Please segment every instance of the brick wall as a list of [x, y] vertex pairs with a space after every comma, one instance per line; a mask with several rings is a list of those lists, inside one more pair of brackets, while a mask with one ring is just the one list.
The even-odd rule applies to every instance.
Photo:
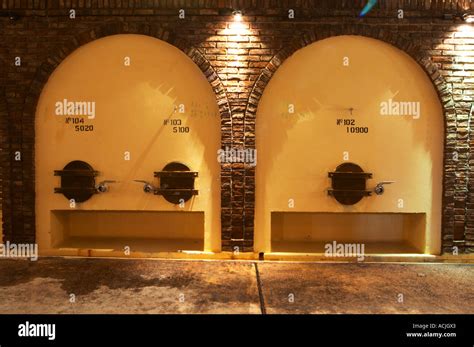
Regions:
[[0, 166], [2, 166], [2, 169], [0, 169], [0, 209], [2, 209], [0, 212], [0, 222], [3, 226], [3, 219], [8, 225], [8, 221], [3, 217], [3, 211], [2, 207], [3, 201], [2, 196], [6, 195], [5, 194], [4, 187], [4, 183], [6, 183], [5, 178], [6, 175], [9, 170], [7, 165], [9, 164], [9, 160], [8, 151], [9, 141], [7, 137], [8, 133], [8, 127], [7, 119], [6, 115], [8, 114], [7, 106], [3, 88], [0, 88]]
[[[105, 0], [0, 0], [0, 58], [3, 62], [0, 73], [0, 100], [0, 130], [2, 151], [0, 155], [3, 177], [3, 225], [6, 240], [33, 241], [35, 230], [34, 197], [34, 114], [39, 95], [51, 72], [74, 49], [96, 38], [119, 33], [137, 33], [157, 37], [177, 46], [192, 58], [205, 74], [215, 91], [221, 114], [222, 147], [255, 148], [255, 115], [259, 99], [267, 83], [280, 64], [296, 50], [318, 40], [336, 35], [353, 34], [373, 37], [387, 42], [407, 52], [423, 67], [434, 83], [443, 105], [446, 123], [445, 164], [443, 203], [443, 249], [451, 253], [455, 234], [461, 251], [474, 252], [474, 197], [470, 194], [474, 181], [471, 156], [470, 112], [474, 89], [474, 29], [461, 31], [462, 20], [444, 17], [458, 15], [474, 5], [471, 1], [411, 0], [381, 0], [373, 11], [364, 19], [356, 18], [365, 1], [359, 0], [241, 0], [235, 1], [213, 0], [161, 0], [157, 1]], [[254, 169], [243, 164], [223, 164], [221, 173], [222, 191], [222, 244], [224, 250], [252, 251], [253, 247], [253, 229], [255, 177]], [[244, 35], [237, 36], [232, 28], [232, 9], [242, 10]], [[16, 21], [8, 18], [9, 10], [20, 16]], [[14, 57], [22, 57], [22, 66], [14, 66]], [[76, 9], [76, 19], [69, 19], [69, 9]], [[404, 9], [404, 19], [397, 19], [398, 9]], [[179, 9], [185, 9], [185, 19], [179, 19]], [[18, 162], [14, 156], [17, 150], [23, 157]], [[287, 17], [290, 9], [294, 9], [294, 19]]]

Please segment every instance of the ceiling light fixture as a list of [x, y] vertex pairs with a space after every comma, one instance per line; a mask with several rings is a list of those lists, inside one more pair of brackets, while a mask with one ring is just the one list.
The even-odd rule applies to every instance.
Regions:
[[242, 20], [242, 11], [238, 10], [234, 10], [232, 13], [234, 18], [234, 21], [241, 22]]
[[462, 19], [467, 23], [474, 23], [474, 13], [472, 12], [467, 12], [462, 15]]
[[0, 17], [6, 17], [13, 21], [15, 21], [19, 19], [20, 17], [17, 13], [8, 11], [10, 12], [2, 12], [0, 13]]

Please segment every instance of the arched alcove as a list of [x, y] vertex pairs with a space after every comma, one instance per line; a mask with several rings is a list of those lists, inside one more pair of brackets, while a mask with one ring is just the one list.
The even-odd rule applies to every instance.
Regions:
[[[443, 108], [433, 83], [419, 64], [404, 52], [382, 41], [360, 36], [339, 36], [312, 43], [293, 54], [276, 70], [261, 96], [256, 113], [256, 145], [259, 157], [256, 174], [255, 250], [266, 252], [324, 252], [324, 246], [332, 241], [365, 243], [367, 253], [422, 253], [439, 254], [441, 249], [441, 226], [444, 126]], [[379, 181], [394, 181], [380, 197], [373, 193], [354, 205], [343, 205], [327, 193], [332, 184], [328, 174], [347, 161], [360, 165], [365, 172], [372, 173], [372, 179], [367, 179], [367, 190], [372, 190]], [[404, 115], [396, 115], [395, 106], [408, 108]]]
[[[52, 73], [41, 94], [36, 110], [35, 126], [36, 238], [43, 253], [83, 249], [121, 251], [128, 246], [133, 251], [149, 252], [199, 250], [215, 251], [220, 249], [220, 224], [219, 217], [220, 197], [219, 164], [215, 157], [220, 146], [219, 111], [213, 90], [206, 77], [191, 59], [177, 48], [163, 41], [143, 35], [122, 34], [105, 37], [85, 44], [68, 56]], [[180, 204], [170, 203], [161, 196], [143, 193], [143, 185], [133, 180], [144, 180], [159, 186], [159, 179], [154, 177], [154, 172], [160, 172], [169, 162], [182, 162], [199, 175], [195, 179], [196, 196]], [[93, 194], [86, 202], [73, 204], [62, 194], [55, 194], [54, 189], [61, 186], [61, 178], [54, 175], [54, 171], [61, 170], [70, 162], [75, 160], [85, 161], [99, 172], [96, 181], [112, 180], [106, 193]], [[76, 108], [68, 109], [70, 104]]]

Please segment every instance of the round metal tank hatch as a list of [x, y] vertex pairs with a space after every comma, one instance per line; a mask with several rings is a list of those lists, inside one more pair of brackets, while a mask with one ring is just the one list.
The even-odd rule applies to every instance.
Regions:
[[372, 178], [372, 174], [364, 172], [364, 171], [359, 165], [352, 163], [343, 163], [338, 166], [334, 172], [329, 172], [328, 175], [332, 181], [332, 188], [328, 189], [328, 194], [336, 199], [341, 205], [353, 205], [359, 202], [363, 197], [371, 195], [371, 191], [366, 189], [366, 180]]
[[93, 195], [97, 193], [97, 190], [95, 186], [95, 178], [98, 174], [91, 165], [83, 161], [77, 160], [69, 162], [62, 170], [55, 170], [53, 175], [61, 177], [61, 188], [55, 188], [54, 192], [62, 194], [69, 200], [73, 200], [79, 203], [89, 200]]
[[194, 195], [198, 195], [198, 191], [194, 188], [195, 180], [198, 176], [198, 172], [192, 172], [188, 166], [179, 162], [171, 162], [164, 167], [162, 171], [158, 172], [155, 172], [155, 177], [159, 177], [160, 181], [159, 187], [155, 192], [155, 194], [163, 196], [169, 203], [178, 204], [190, 200]]

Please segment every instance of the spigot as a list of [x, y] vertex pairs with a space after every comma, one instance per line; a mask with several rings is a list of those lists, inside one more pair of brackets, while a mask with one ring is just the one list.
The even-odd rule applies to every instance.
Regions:
[[143, 180], [134, 180], [134, 182], [136, 182], [144, 184], [143, 189], [144, 192], [147, 193], [154, 193], [156, 189], [152, 184], [147, 181]]
[[381, 181], [383, 182], [379, 182], [374, 189], [375, 194], [378, 195], [383, 195], [385, 191], [384, 185], [392, 184], [396, 182], [394, 181]]
[[108, 184], [109, 185], [111, 183], [117, 183], [117, 181], [111, 180], [105, 180], [98, 183], [95, 188], [96, 188], [97, 192], [101, 193], [105, 193], [108, 192], [109, 188]]

